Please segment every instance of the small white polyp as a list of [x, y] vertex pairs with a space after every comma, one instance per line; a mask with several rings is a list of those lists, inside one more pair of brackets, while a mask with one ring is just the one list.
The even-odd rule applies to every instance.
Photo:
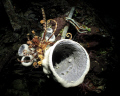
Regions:
[[84, 80], [84, 78], [88, 72], [90, 67], [90, 63], [89, 56], [85, 49], [78, 43], [72, 40], [67, 39], [63, 39], [56, 42], [56, 43], [45, 52], [45, 58], [42, 63], [43, 67], [43, 69], [44, 73], [49, 74], [47, 75], [52, 74], [53, 78], [63, 86], [67, 88], [68, 87], [72, 87], [77, 86], [83, 82]]
[[[50, 39], [48, 38], [52, 35], [53, 31], [53, 29], [51, 28], [47, 28], [46, 32], [47, 30], [45, 37], [46, 41], [49, 39], [49, 41], [54, 42], [55, 40], [55, 35], [53, 34], [53, 35]], [[42, 36], [43, 38], [43, 33]]]

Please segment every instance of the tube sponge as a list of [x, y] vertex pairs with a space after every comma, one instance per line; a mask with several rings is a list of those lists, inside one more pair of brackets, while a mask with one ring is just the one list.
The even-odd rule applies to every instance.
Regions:
[[26, 60], [25, 59], [25, 58], [29, 58], [29, 60], [32, 60], [32, 61], [27, 62], [21, 62], [22, 65], [27, 67], [28, 66], [32, 65], [33, 62], [32, 57], [33, 59], [33, 56], [31, 55], [27, 56], [23, 56], [21, 60], [22, 61]]
[[[35, 59], [34, 60], [32, 55], [30, 55], [32, 53], [33, 54], [33, 53], [35, 54], [34, 51], [35, 49], [34, 48], [30, 48], [30, 51], [27, 44], [23, 44], [19, 47], [19, 49], [18, 49], [18, 55], [23, 57], [21, 58], [21, 63], [23, 66], [29, 66], [32, 65], [33, 62], [33, 60], [36, 61]], [[27, 59], [29, 62], [25, 62], [26, 60], [25, 60], [27, 58]], [[24, 51], [25, 51], [25, 54]], [[33, 59], [33, 60], [32, 59]]]
[[67, 39], [63, 39], [58, 41], [51, 47], [50, 48], [50, 49], [48, 53], [49, 54], [45, 54], [45, 61], [43, 63], [44, 66], [46, 62], [47, 66], [48, 65], [46, 68], [47, 72], [50, 71], [54, 79], [62, 85], [62, 86], [67, 87], [72, 87], [77, 86], [83, 82], [84, 78], [88, 72], [90, 67], [90, 63], [89, 56], [85, 49], [78, 43], [72, 40]]
[[23, 44], [19, 47], [18, 51], [18, 55], [21, 56], [25, 55], [23, 53], [24, 50], [27, 50], [27, 53], [29, 51], [28, 46], [27, 44]]

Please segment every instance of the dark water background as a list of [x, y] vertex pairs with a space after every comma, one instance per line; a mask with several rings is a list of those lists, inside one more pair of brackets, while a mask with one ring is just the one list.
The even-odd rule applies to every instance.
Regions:
[[[119, 2], [117, 0], [113, 1], [105, 0], [84, 0], [88, 3], [86, 4], [89, 4], [96, 9], [96, 13], [105, 24], [108, 28], [110, 30], [110, 34], [116, 39], [114, 39], [115, 47], [115, 51], [118, 57], [118, 60], [120, 60], [120, 55], [119, 57], [120, 51], [119, 47], [120, 45], [120, 38], [119, 40], [120, 36], [119, 38], [120, 34], [120, 21], [119, 6]], [[119, 94], [119, 88], [118, 88], [120, 85], [120, 79], [118, 75], [120, 72], [119, 67], [120, 69], [120, 62], [116, 62], [118, 63], [115, 63], [116, 67], [114, 73], [111, 74], [111, 79], [110, 81], [112, 82], [108, 82], [109, 86], [109, 88], [106, 93], [106, 96], [111, 95], [111, 96], [117, 94]]]
[[[107, 85], [105, 91], [100, 94], [96, 94], [99, 96], [104, 96], [117, 95], [119, 94], [120, 80], [119, 76], [120, 70], [120, 61], [119, 63], [120, 58], [119, 54], [120, 54], [120, 16], [119, 6], [120, 6], [118, 1], [94, 0], [81, 0], [83, 1], [87, 4], [88, 4], [89, 7], [94, 8], [94, 11], [95, 13], [101, 20], [106, 27], [109, 32], [109, 33], [114, 39], [113, 38], [114, 51], [116, 56], [114, 64], [114, 71], [110, 72], [109, 76], [105, 76], [110, 80], [107, 80], [106, 85]], [[38, 89], [43, 88], [43, 90], [39, 92], [38, 93], [42, 92], [41, 93], [41, 95], [37, 94], [33, 95], [29, 95], [29, 96], [45, 96], [44, 92], [46, 92], [45, 89], [52, 94], [51, 90], [53, 91], [55, 90], [49, 89], [53, 87], [52, 86], [52, 84], [49, 84], [49, 79], [48, 81], [43, 74], [44, 73], [37, 73], [37, 74], [41, 74], [41, 78], [43, 76], [44, 79], [40, 79], [42, 80], [39, 82], [44, 82], [44, 84], [44, 86], [42, 83], [41, 87], [39, 87], [37, 85], [38, 83], [36, 82], [38, 79], [36, 73], [34, 73], [34, 72], [38, 72], [39, 70], [36, 71], [35, 69], [31, 70], [33, 71], [32, 77], [27, 75], [32, 73], [21, 74], [23, 75], [13, 74], [12, 70], [13, 71], [16, 67], [16, 70], [20, 70], [20, 69], [24, 70], [24, 72], [28, 72], [30, 68], [26, 68], [16, 65], [12, 65], [17, 62], [16, 59], [16, 57], [11, 59], [9, 55], [9, 57], [11, 61], [8, 60], [6, 54], [6, 60], [10, 61], [4, 64], [7, 64], [5, 65], [4, 65], [2, 70], [0, 74], [1, 75], [0, 82], [1, 80], [0, 84], [2, 84], [0, 88], [1, 89], [0, 92], [4, 94], [0, 96], [4, 96], [5, 92], [8, 92], [9, 94], [10, 89], [9, 91], [4, 88], [8, 88], [9, 89], [15, 84], [10, 84], [12, 81], [13, 80], [17, 78], [18, 79], [25, 78], [27, 82], [28, 86], [27, 85], [25, 92], [31, 91], [31, 94], [35, 93], [34, 92], [32, 89], [36, 87], [35, 91], [36, 93], [37, 87]], [[7, 41], [3, 41], [5, 40], [1, 37], [4, 37], [10, 29], [11, 30], [13, 31], [12, 27], [9, 21], [9, 19], [6, 13], [2, 3], [0, 3], [0, 22], [1, 20], [0, 28], [1, 28], [0, 30], [2, 30], [0, 36], [2, 41], [0, 42], [5, 42], [3, 43], [1, 43], [1, 47], [4, 43], [6, 44]], [[20, 10], [18, 10], [18, 12], [22, 10], [24, 13], [24, 9], [26, 9], [29, 7], [30, 1], [35, 1], [33, 0], [27, 0], [21, 1], [21, 3], [19, 4], [18, 5], [16, 0], [10, 0], [18, 6], [15, 6], [22, 9]], [[25, 36], [24, 35], [24, 40], [18, 41], [18, 40], [13, 38], [10, 40], [14, 43], [7, 43], [7, 46], [2, 47], [4, 48], [8, 47], [17, 42], [26, 42]], [[77, 6], [77, 2], [81, 2], [78, 0], [67, 0], [67, 1], [70, 5], [71, 6]], [[62, 90], [64, 93], [65, 91], [68, 92], [71, 90], [74, 92], [77, 92], [77, 88], [71, 89], [65, 90], [60, 87], [62, 89], [57, 89], [60, 90], [56, 92], [60, 92]], [[43, 3], [44, 6], [51, 6], [46, 4], [48, 3], [44, 3], [49, 1], [46, 0], [41, 0], [41, 4]], [[8, 51], [7, 50], [8, 54], [12, 54], [12, 56], [16, 55], [17, 51], [13, 52], [13, 53]], [[55, 8], [57, 11], [58, 6], [55, 7], [55, 4], [53, 8]], [[1, 63], [5, 61], [5, 60], [0, 59], [2, 61], [0, 61]], [[88, 96], [92, 96], [95, 94], [92, 94]], [[28, 87], [32, 87], [30, 90]], [[73, 94], [69, 94], [71, 96], [75, 94]], [[0, 54], [1, 57], [4, 55]], [[44, 87], [48, 86], [49, 87], [45, 88]], [[8, 50], [12, 50], [10, 49], [5, 49]], [[54, 88], [56, 86], [54, 85], [53, 85]], [[76, 2], [75, 4], [72, 2]], [[8, 94], [5, 96], [9, 96]], [[60, 9], [59, 13], [61, 11]], [[39, 69], [42, 70], [42, 69], [43, 68]], [[21, 82], [21, 80], [18, 81]], [[46, 81], [48, 82], [46, 83], [45, 83]], [[51, 81], [52, 83], [54, 82], [52, 81]], [[25, 82], [24, 82], [25, 84], [27, 83]], [[22, 91], [24, 89], [23, 87]], [[49, 95], [49, 93], [46, 94]], [[21, 95], [20, 95], [18, 96], [23, 96]], [[20, 0], [18, 0], [19, 1], [20, 3]], [[72, 93], [72, 91], [70, 92], [71, 93]], [[34, 0], [36, 1], [38, 0]], [[48, 13], [47, 15], [49, 15]], [[7, 38], [6, 36], [5, 38]], [[14, 83], [16, 83], [15, 81]], [[17, 90], [19, 90], [18, 88]], [[60, 94], [62, 94], [61, 92]], [[54, 3], [54, 0], [53, 1]], [[10, 38], [10, 35], [9, 36]], [[10, 65], [7, 65], [8, 64]], [[12, 76], [14, 77], [11, 77]], [[33, 79], [34, 78], [36, 79]], [[59, 96], [59, 93], [58, 94]]]

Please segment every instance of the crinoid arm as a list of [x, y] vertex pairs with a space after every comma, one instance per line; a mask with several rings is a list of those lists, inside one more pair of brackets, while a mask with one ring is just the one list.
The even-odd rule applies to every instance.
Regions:
[[[43, 8], [41, 8], [43, 17], [43, 20], [40, 21], [41, 24], [43, 24], [44, 34], [43, 32], [43, 37], [38, 37], [40, 36], [35, 35], [35, 31], [33, 29], [32, 31], [33, 37], [31, 41], [28, 33], [27, 36], [27, 40], [28, 38], [27, 44], [23, 44], [19, 49], [18, 52], [19, 56], [22, 56], [22, 59], [21, 60], [17, 60], [24, 66], [30, 66], [33, 62], [33, 66], [36, 68], [39, 68], [37, 67], [42, 65], [42, 60], [44, 59], [44, 55], [45, 51], [50, 47], [48, 46], [52, 46], [49, 44], [53, 44], [55, 40], [54, 38], [54, 41], [49, 40], [53, 38], [50, 38], [53, 36], [56, 31], [57, 27], [57, 22], [55, 20], [51, 19], [49, 19], [46, 23], [46, 18], [45, 13]], [[47, 24], [51, 24], [50, 23], [52, 20], [54, 24], [55, 22], [55, 27], [54, 31], [51, 27], [51, 29], [52, 30], [48, 29], [48, 33], [49, 33], [48, 39], [47, 40], [45, 36], [48, 36], [46, 35], [47, 33]]]
[[67, 37], [70, 39], [72, 39], [72, 34], [71, 33], [67, 33], [66, 36]]
[[43, 17], [43, 18], [44, 19], [39, 22], [42, 23], [44, 27], [43, 26], [44, 32], [43, 41], [45, 39], [46, 31], [46, 25], [47, 27], [46, 23], [46, 19], [45, 12], [43, 8], [41, 8]]
[[37, 62], [34, 62], [33, 64], [34, 68], [39, 68], [39, 66]]
[[56, 31], [57, 27], [57, 23], [56, 20], [52, 19], [48, 19], [50, 20], [47, 20], [47, 24], [51, 22], [49, 21], [53, 21], [55, 24], [55, 28], [52, 34], [49, 38], [48, 40], [49, 42], [49, 39], [53, 36]]
[[[27, 67], [28, 66], [32, 65], [33, 61], [32, 57], [33, 59], [33, 56], [31, 55], [27, 56], [23, 56], [21, 60], [17, 59], [20, 63], [21, 62], [22, 65]], [[28, 56], [30, 60], [25, 60]]]

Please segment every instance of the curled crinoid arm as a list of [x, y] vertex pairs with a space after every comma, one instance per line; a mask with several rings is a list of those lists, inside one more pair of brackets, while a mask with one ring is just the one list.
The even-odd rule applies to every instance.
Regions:
[[38, 68], [39, 66], [37, 62], [34, 62], [33, 64], [34, 68]]
[[67, 33], [66, 36], [67, 37], [69, 37], [69, 39], [72, 39], [72, 34], [71, 33]]
[[45, 23], [45, 20], [41, 20], [40, 23], [43, 24]]
[[56, 22], [55, 23], [55, 28], [52, 34], [49, 38], [48, 40], [49, 42], [49, 39], [53, 36], [56, 31], [57, 27], [57, 22], [53, 19], [49, 19], [48, 21], [47, 19], [47, 24], [51, 22], [50, 21]]
[[42, 23], [43, 23], [44, 28], [44, 32], [43, 41], [45, 39], [46, 31], [46, 19], [45, 12], [43, 8], [41, 8], [43, 17], [43, 20], [39, 22]]

